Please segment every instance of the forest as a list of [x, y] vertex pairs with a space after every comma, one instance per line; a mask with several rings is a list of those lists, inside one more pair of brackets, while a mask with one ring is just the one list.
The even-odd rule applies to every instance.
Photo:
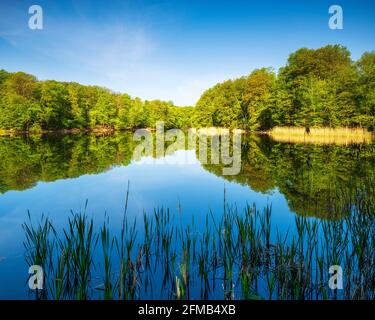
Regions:
[[34, 76], [23, 72], [11, 73], [0, 69], [0, 132], [16, 131], [35, 132], [76, 129], [87, 130], [100, 128], [114, 130], [154, 127], [156, 121], [165, 121], [165, 128], [181, 128], [215, 126], [231, 128], [238, 128], [250, 131], [263, 131], [278, 126], [331, 127], [360, 127], [373, 131], [375, 127], [375, 52], [365, 52], [358, 61], [353, 61], [348, 49], [340, 45], [330, 45], [317, 49], [301, 48], [290, 55], [285, 66], [276, 72], [270, 68], [260, 68], [241, 78], [228, 80], [206, 90], [194, 106], [177, 107], [171, 101], [143, 100], [125, 93], [118, 93], [99, 86], [89, 86], [71, 82], [60, 82], [52, 80], [40, 81]]

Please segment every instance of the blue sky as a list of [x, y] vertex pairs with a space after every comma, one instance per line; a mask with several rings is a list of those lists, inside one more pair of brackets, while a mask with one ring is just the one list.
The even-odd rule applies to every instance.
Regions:
[[[50, 79], [100, 85], [146, 99], [172, 100], [179, 105], [193, 105], [203, 91], [218, 82], [250, 73], [253, 69], [261, 67], [272, 67], [276, 70], [287, 62], [288, 54], [301, 47], [317, 48], [329, 44], [343, 44], [352, 52], [352, 59], [358, 59], [363, 52], [375, 50], [375, 1], [309, 0], [280, 1], [196, 0], [180, 0], [150, 1], [142, 0], [122, 1], [76, 0], [46, 1], [0, 0], [0, 67], [10, 71], [24, 71], [34, 74], [41, 80]], [[44, 30], [30, 30], [28, 26], [28, 7], [34, 4], [40, 4], [44, 11]], [[332, 30], [328, 28], [329, 6], [335, 4], [341, 5], [344, 12], [344, 30]]]

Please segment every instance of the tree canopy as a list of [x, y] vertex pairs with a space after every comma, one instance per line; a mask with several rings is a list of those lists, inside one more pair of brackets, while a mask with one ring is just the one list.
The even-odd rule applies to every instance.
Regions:
[[158, 100], [146, 101], [96, 86], [86, 86], [76, 83], [52, 81], [39, 81], [32, 75], [21, 72], [10, 73], [0, 69], [0, 130], [37, 131], [63, 129], [88, 129], [92, 128], [127, 129], [143, 127], [154, 127], [156, 121], [164, 121], [167, 128], [178, 128], [216, 126], [249, 130], [266, 130], [276, 126], [337, 127], [341, 126], [375, 128], [375, 52], [365, 52], [358, 61], [352, 61], [348, 49], [339, 45], [329, 45], [318, 49], [301, 48], [290, 55], [286, 65], [276, 73], [268, 68], [256, 69], [247, 76], [222, 82], [205, 91], [197, 102], [195, 107], [177, 107], [172, 102]]

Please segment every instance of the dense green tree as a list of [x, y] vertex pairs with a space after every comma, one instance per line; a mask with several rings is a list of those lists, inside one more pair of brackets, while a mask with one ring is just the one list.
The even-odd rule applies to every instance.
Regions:
[[241, 122], [242, 110], [241, 106], [243, 93], [243, 85], [246, 80], [243, 77], [234, 81], [229, 80], [217, 85], [203, 93], [196, 105], [195, 120], [195, 125], [204, 127], [205, 126], [215, 126], [232, 128], [239, 127]]
[[144, 104], [142, 100], [138, 98], [135, 98], [133, 102], [129, 111], [129, 121], [131, 125], [131, 127], [136, 128], [144, 128], [148, 126], [148, 117], [149, 109], [145, 108]]
[[243, 97], [243, 117], [245, 120], [244, 124], [246, 129], [254, 130], [271, 128], [272, 116], [270, 112], [270, 106], [273, 88], [275, 80], [275, 76], [269, 69], [260, 69], [252, 72], [246, 80], [246, 84]]
[[365, 52], [362, 56], [357, 63], [357, 67], [359, 79], [359, 87], [358, 91], [359, 95], [359, 112], [356, 118], [356, 122], [369, 127], [373, 130], [375, 127], [375, 52]]
[[0, 128], [7, 129], [22, 130], [20, 131], [29, 130], [36, 121], [40, 113], [40, 106], [37, 101], [39, 94], [37, 79], [34, 76], [21, 72], [9, 74], [3, 73], [1, 78], [3, 79], [1, 86], [0, 117]]
[[355, 73], [353, 65], [350, 59], [350, 53], [346, 48], [337, 45], [335, 46], [327, 46], [316, 50], [303, 48], [290, 55], [287, 65], [281, 69], [279, 75], [280, 87], [288, 92], [293, 103], [285, 110], [287, 114], [282, 116], [287, 119], [288, 125], [311, 126], [325, 126], [350, 125], [349, 120], [354, 110], [354, 93], [352, 89]]
[[132, 127], [132, 125], [130, 119], [130, 111], [132, 107], [132, 100], [130, 96], [126, 94], [123, 94], [118, 96], [116, 100], [118, 112], [118, 119], [117, 123], [116, 128], [123, 129], [127, 129]]
[[9, 74], [8, 72], [2, 69], [0, 69], [0, 84], [1, 86], [3, 82], [8, 78]]
[[71, 118], [68, 98], [69, 96], [68, 91], [65, 84], [55, 81], [45, 81], [41, 83], [41, 94], [40, 103], [42, 111], [40, 115], [40, 121], [43, 129], [58, 129], [65, 128], [69, 126], [69, 119]]
[[264, 68], [255, 70], [247, 76], [222, 82], [205, 91], [197, 102], [195, 107], [178, 107], [169, 101], [153, 100], [143, 101], [139, 98], [133, 98], [126, 94], [115, 93], [105, 88], [94, 86], [85, 86], [75, 83], [51, 81], [39, 81], [33, 76], [22, 72], [10, 73], [0, 69], [0, 130], [38, 131], [42, 130], [103, 128], [110, 129], [128, 129], [146, 127], [155, 127], [156, 121], [164, 121], [166, 128], [179, 128], [215, 126], [251, 130], [266, 130], [276, 126], [336, 127], [342, 126], [375, 128], [375, 52], [367, 52], [356, 62], [351, 60], [350, 53], [345, 47], [338, 45], [329, 45], [322, 48], [314, 49], [302, 48], [291, 54], [285, 66], [280, 69], [277, 75], [269, 69]]
[[98, 127], [96, 126], [114, 128], [116, 124], [117, 116], [118, 112], [117, 111], [116, 96], [112, 94], [108, 91], [103, 89], [103, 90], [99, 95], [96, 104], [91, 108], [89, 113], [90, 121], [90, 126], [93, 127]]
[[70, 110], [70, 118], [66, 125], [70, 128], [77, 128], [82, 129], [88, 127], [88, 106], [84, 102], [84, 87], [76, 83], [70, 83], [67, 85], [68, 95], [68, 99]]

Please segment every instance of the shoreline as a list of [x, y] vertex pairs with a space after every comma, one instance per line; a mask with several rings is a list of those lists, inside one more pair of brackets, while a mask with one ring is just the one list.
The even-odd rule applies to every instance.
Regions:
[[84, 129], [74, 128], [72, 129], [67, 129], [45, 130], [32, 131], [14, 130], [1, 130], [0, 128], [0, 136], [12, 136], [33, 135], [54, 134], [68, 134], [89, 133], [97, 133], [108, 134], [113, 133], [116, 131], [122, 131], [131, 130], [129, 129], [124, 129], [118, 130], [110, 128], [96, 128]]
[[[351, 128], [347, 127], [313, 127], [309, 128], [309, 132], [307, 132], [305, 127], [296, 126], [290, 127], [279, 127], [274, 127], [268, 130], [255, 131], [251, 131], [243, 129], [218, 127], [186, 128], [177, 128], [183, 130], [193, 129], [197, 130], [204, 129], [208, 132], [213, 129], [228, 130], [231, 132], [236, 132], [246, 134], [252, 133], [255, 134], [267, 135], [273, 138], [293, 138], [336, 137], [375, 137], [375, 132], [370, 131], [366, 128], [356, 127]], [[98, 127], [96, 128], [86, 128], [82, 129], [78, 128], [66, 129], [42, 130], [29, 131], [19, 130], [4, 130], [0, 129], [0, 136], [34, 135], [53, 134], [69, 134], [88, 133], [111, 134], [116, 132], [131, 131], [142, 129], [149, 131], [155, 131], [155, 128], [132, 128], [120, 129], [112, 128]]]
[[[29, 135], [57, 134], [69, 134], [88, 133], [111, 134], [117, 132], [131, 131], [140, 130], [146, 130], [150, 132], [156, 131], [156, 128], [145, 127], [147, 128], [128, 128], [124, 129], [108, 128], [95, 128], [81, 129], [77, 128], [69, 129], [44, 130], [33, 131], [13, 130], [4, 130], [0, 129], [0, 136], [6, 136]], [[218, 132], [223, 132], [227, 130], [239, 133], [248, 133], [250, 132], [243, 129], [236, 129], [220, 127], [204, 127], [200, 128], [176, 128], [182, 130], [187, 130], [192, 129], [199, 130], [203, 129], [205, 133], [210, 134], [214, 130], [218, 130]], [[166, 132], [170, 129], [165, 129]]]

